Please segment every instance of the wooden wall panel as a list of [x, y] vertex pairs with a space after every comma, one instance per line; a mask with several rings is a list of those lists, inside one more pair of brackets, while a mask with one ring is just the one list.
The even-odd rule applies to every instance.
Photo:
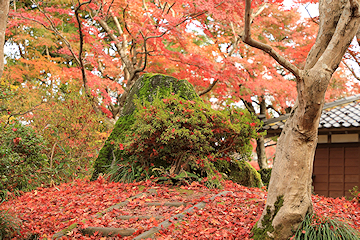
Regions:
[[315, 176], [313, 180], [314, 192], [317, 194], [329, 197], [335, 197], [350, 196], [349, 189], [351, 189], [355, 186], [360, 186], [360, 143], [345, 143], [343, 144], [319, 144], [315, 154], [313, 174]]

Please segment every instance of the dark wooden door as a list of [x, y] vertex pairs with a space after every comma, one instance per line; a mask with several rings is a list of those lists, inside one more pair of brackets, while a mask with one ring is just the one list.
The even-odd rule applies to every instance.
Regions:
[[313, 174], [314, 176], [313, 180], [314, 192], [320, 195], [330, 197], [334, 197], [350, 196], [349, 190], [356, 186], [360, 187], [360, 143], [345, 143], [343, 144], [318, 144], [318, 146], [315, 154]]

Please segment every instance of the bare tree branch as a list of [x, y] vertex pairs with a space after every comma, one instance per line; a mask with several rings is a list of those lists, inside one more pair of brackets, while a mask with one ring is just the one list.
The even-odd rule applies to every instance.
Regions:
[[259, 49], [267, 53], [273, 58], [282, 66], [292, 73], [297, 79], [300, 79], [300, 70], [294, 65], [282, 56], [275, 51], [272, 47], [266, 44], [256, 41], [251, 38], [251, 0], [246, 0], [245, 11], [245, 28], [243, 34], [240, 36], [244, 42], [251, 46]]
[[209, 87], [197, 94], [200, 96], [201, 96], [211, 91], [216, 84], [219, 80], [220, 79], [216, 79], [213, 83], [209, 85]]
[[319, 24], [318, 20], [317, 22], [316, 19], [313, 17], [312, 17], [308, 9], [308, 7], [309, 3], [305, 8], [310, 18], [315, 24]]
[[117, 51], [123, 63], [130, 73], [131, 72], [133, 71], [133, 67], [130, 60], [129, 59], [124, 48], [124, 47], [120, 41], [112, 32], [112, 30], [105, 21], [101, 19], [97, 19], [97, 20], [102, 28], [103, 28], [111, 39], [113, 41], [114, 41], [116, 47], [116, 51]]
[[[231, 27], [234, 35], [234, 39], [232, 44], [233, 46], [229, 53], [226, 56], [224, 53], [224, 58], [230, 57], [235, 51], [237, 49], [239, 41], [240, 41], [240, 37], [236, 34], [233, 22], [230, 22]], [[207, 88], [197, 94], [200, 96], [201, 96], [207, 93], [213, 89], [216, 84], [219, 80], [218, 79], [211, 84]], [[251, 19], [252, 17], [251, 22], [252, 22], [254, 18], [260, 14], [267, 6], [267, 4], [265, 3], [260, 6], [260, 8], [255, 12], [257, 13], [252, 14]]]
[[354, 69], [355, 68], [350, 67], [343, 58], [342, 62], [352, 74], [354, 78], [358, 80], [359, 81], [360, 81], [360, 77], [358, 76], [357, 75]]
[[[41, 102], [30, 109], [24, 112], [12, 113], [9, 114], [7, 121], [4, 126], [3, 128], [4, 128], [11, 123], [10, 122], [11, 117], [20, 116], [27, 114], [33, 111], [38, 107], [44, 103], [47, 103], [43, 101], [41, 101]], [[8, 111], [7, 109], [6, 111]]]
[[80, 66], [80, 67], [82, 74], [83, 85], [87, 94], [90, 96], [89, 89], [88, 89], [86, 73], [85, 69], [82, 54], [83, 56], [84, 35], [83, 37], [82, 27], [82, 23], [79, 16], [79, 11], [82, 5], [88, 4], [92, 2], [92, 0], [90, 0], [86, 2], [80, 3], [80, 0], [78, 0], [78, 5], [76, 9], [75, 10], [75, 14], [78, 25], [79, 31], [79, 39], [80, 37], [79, 46], [79, 55], [78, 59]]

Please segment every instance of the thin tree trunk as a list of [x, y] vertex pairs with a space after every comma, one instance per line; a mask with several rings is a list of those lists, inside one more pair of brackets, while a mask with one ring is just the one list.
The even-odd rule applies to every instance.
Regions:
[[[268, 168], [267, 158], [265, 150], [265, 138], [262, 136], [256, 140], [257, 143], [256, 150], [258, 162], [260, 169], [267, 168]], [[260, 103], [260, 116], [265, 116], [266, 114], [266, 104], [264, 98], [265, 97], [262, 97]]]
[[8, 17], [9, 7], [10, 0], [1, 0], [0, 3], [0, 79], [2, 76], [3, 71], [4, 67], [4, 50], [5, 38], [5, 34], [7, 22]]
[[256, 141], [257, 144], [256, 149], [257, 157], [260, 170], [261, 169], [268, 168], [267, 157], [266, 158], [265, 145], [265, 140], [263, 136], [260, 136]]

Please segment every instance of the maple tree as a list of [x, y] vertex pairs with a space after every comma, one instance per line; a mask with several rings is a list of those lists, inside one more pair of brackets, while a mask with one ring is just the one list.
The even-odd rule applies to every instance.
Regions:
[[[280, 66], [273, 68], [275, 61], [260, 51], [251, 49], [242, 44], [238, 35], [243, 28], [243, 2], [233, 1], [211, 1], [207, 4], [186, 1], [181, 2], [114, 0], [116, 1], [79, 1], [74, 3], [67, 1], [47, 1], [24, 0], [12, 2], [6, 42], [17, 48], [19, 56], [8, 56], [6, 78], [23, 83], [18, 95], [33, 96], [24, 105], [21, 113], [36, 109], [39, 104], [43, 105], [44, 95], [52, 95], [70, 84], [76, 85], [79, 89], [79, 98], [86, 98], [87, 103], [98, 114], [102, 115], [102, 120], [109, 129], [120, 114], [128, 92], [134, 82], [142, 72], [155, 72], [168, 74], [180, 79], [187, 79], [204, 99], [217, 98], [217, 106], [243, 101], [250, 111], [256, 112], [254, 105], [259, 105], [268, 117], [275, 111], [282, 114], [294, 101], [296, 91], [293, 78], [284, 81], [283, 75], [290, 75]], [[254, 29], [254, 33], [265, 43], [270, 44], [294, 60], [294, 64], [300, 64], [305, 57], [304, 53], [310, 48], [314, 41], [313, 31], [316, 26], [312, 21], [300, 21], [300, 15], [295, 8], [284, 11], [277, 4], [256, 2], [259, 10], [253, 17], [264, 27]], [[345, 81], [340, 78], [336, 78], [341, 80], [329, 88], [328, 97], [340, 96], [338, 93], [344, 90]], [[265, 166], [263, 150], [259, 149], [259, 156], [263, 156], [260, 166]], [[257, 146], [263, 146], [260, 141]], [[47, 82], [49, 86], [45, 89]]]
[[[53, 12], [60, 7], [50, 2], [25, 1], [24, 8], [18, 2], [17, 11], [11, 12], [13, 26], [22, 24], [32, 28], [43, 28], [41, 40], [46, 38], [49, 45], [42, 49], [42, 55], [47, 57], [60, 56], [56, 51], [60, 52], [73, 65], [80, 66], [82, 61], [86, 70], [71, 72], [73, 77], [82, 78], [83, 84], [95, 97], [99, 97], [98, 103], [105, 107], [101, 109], [111, 117], [116, 118], [132, 84], [142, 71], [166, 73], [178, 78], [189, 80], [198, 90], [201, 96], [217, 83], [214, 94], [220, 101], [230, 98], [237, 102], [241, 98], [249, 101], [251, 96], [264, 97], [265, 91], [269, 92], [268, 96], [277, 95], [276, 100], [282, 106], [286, 106], [286, 102], [294, 97], [294, 84], [290, 81], [286, 84], [279, 84], [281, 74], [271, 68], [273, 61], [259, 51], [250, 51], [243, 45], [239, 45], [239, 38], [236, 33], [243, 25], [238, 17], [242, 15], [243, 3], [237, 2], [216, 2], [206, 5], [188, 4], [187, 8], [183, 5], [157, 2], [149, 2], [145, 4], [141, 1], [82, 2], [80, 11], [77, 6], [63, 3], [61, 14]], [[303, 50], [309, 47], [313, 42], [311, 31], [297, 23], [299, 16], [295, 11], [280, 11], [274, 4], [262, 5], [262, 10], [257, 15], [267, 31], [259, 28], [257, 33], [262, 40], [267, 41], [264, 36], [271, 34], [278, 48], [293, 56], [295, 60], [300, 60]], [[263, 76], [273, 76], [274, 87], [265, 86]], [[267, 16], [275, 12], [280, 16], [277, 22]], [[58, 25], [65, 17], [71, 19], [64, 23], [68, 27]], [[280, 92], [275, 86], [285, 86]], [[228, 13], [226, 18], [222, 18], [224, 11]], [[299, 31], [290, 31], [296, 26]], [[297, 47], [287, 47], [291, 43]], [[283, 25], [280, 32], [277, 26]], [[279, 46], [277, 40], [283, 40]], [[260, 64], [253, 65], [253, 61]], [[81, 54], [86, 55], [82, 59]]]

